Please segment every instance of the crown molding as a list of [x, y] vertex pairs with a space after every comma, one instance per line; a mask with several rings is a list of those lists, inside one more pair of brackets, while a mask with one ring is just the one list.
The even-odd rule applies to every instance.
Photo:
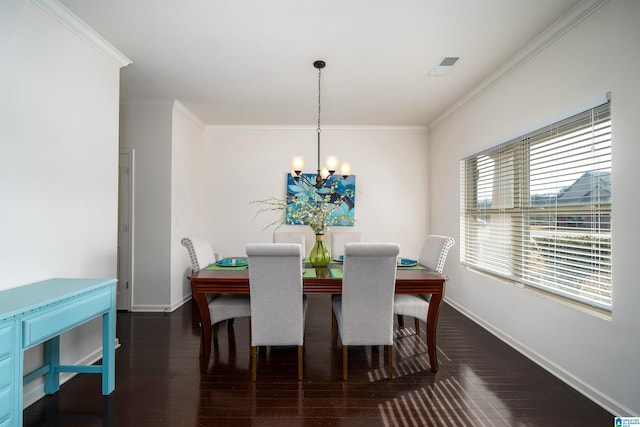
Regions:
[[205, 125], [199, 117], [198, 117], [194, 114], [183, 104], [178, 100], [176, 99], [174, 102], [174, 108], [180, 111], [185, 117], [189, 119], [200, 128], [204, 130], [206, 126]]
[[[225, 131], [257, 131], [311, 131], [316, 132], [318, 125], [207, 125], [206, 130]], [[321, 127], [321, 131], [366, 131], [370, 130], [381, 131], [428, 131], [429, 127], [421, 125], [325, 125]]]
[[121, 105], [132, 106], [140, 105], [149, 106], [158, 106], [172, 108], [182, 113], [186, 118], [190, 120], [199, 127], [204, 130], [206, 126], [204, 122], [187, 108], [184, 104], [177, 99], [169, 98], [124, 98], [120, 101]]
[[30, 0], [36, 5], [45, 11], [73, 32], [73, 33], [93, 47], [121, 68], [133, 62], [123, 54], [68, 9], [56, 0]]
[[175, 98], [121, 98], [121, 104], [142, 105], [154, 105], [173, 106], [176, 100]]
[[430, 129], [441, 122], [468, 103], [473, 100], [505, 78], [533, 58], [566, 33], [609, 1], [610, 0], [583, 0], [563, 16], [555, 22], [502, 65], [465, 96], [446, 110], [429, 124]]

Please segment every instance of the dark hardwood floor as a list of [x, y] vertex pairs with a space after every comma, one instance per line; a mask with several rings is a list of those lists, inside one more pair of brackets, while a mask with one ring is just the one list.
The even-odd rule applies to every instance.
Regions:
[[[442, 307], [438, 330], [439, 373], [431, 374], [423, 335], [418, 340], [411, 327], [398, 331], [394, 353], [395, 377], [391, 382], [386, 379], [384, 350], [375, 348], [349, 348], [350, 378], [346, 383], [341, 380], [342, 348], [331, 349], [330, 301], [328, 296], [311, 296], [306, 328], [304, 381], [296, 381], [296, 348], [271, 348], [260, 351], [257, 383], [249, 382], [248, 319], [237, 319], [231, 329], [221, 326], [208, 374], [200, 375], [198, 365], [199, 331], [191, 327], [191, 303], [172, 313], [118, 313], [117, 335], [122, 345], [116, 352], [116, 390], [111, 396], [101, 396], [99, 375], [78, 375], [63, 385], [57, 394], [43, 398], [25, 410], [24, 426], [349, 426], [608, 426], [613, 424], [613, 416], [531, 362], [446, 304]], [[414, 323], [407, 319], [406, 327]]]

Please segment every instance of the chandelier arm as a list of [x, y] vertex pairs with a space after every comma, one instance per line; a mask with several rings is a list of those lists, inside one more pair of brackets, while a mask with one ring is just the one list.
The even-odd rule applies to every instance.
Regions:
[[310, 187], [316, 187], [317, 189], [317, 183], [315, 182], [311, 182], [305, 175], [301, 173], [300, 175], [297, 175], [292, 178], [297, 182], [300, 182], [300, 179], [302, 179], [302, 183], [309, 186]]

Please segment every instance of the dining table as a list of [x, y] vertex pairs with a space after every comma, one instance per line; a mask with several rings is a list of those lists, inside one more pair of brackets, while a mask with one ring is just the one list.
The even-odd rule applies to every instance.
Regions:
[[[199, 316], [201, 325], [200, 348], [200, 373], [207, 373], [210, 359], [212, 342], [212, 328], [207, 298], [208, 294], [250, 294], [248, 265], [234, 266], [221, 266], [215, 264], [188, 275], [191, 285], [192, 294]], [[436, 332], [438, 317], [443, 297], [446, 278], [444, 274], [419, 265], [397, 268], [395, 294], [431, 294], [426, 322], [426, 340], [431, 371], [435, 373], [439, 370], [436, 348]], [[304, 294], [342, 294], [342, 264], [332, 262], [326, 267], [315, 268], [304, 262], [303, 288]]]

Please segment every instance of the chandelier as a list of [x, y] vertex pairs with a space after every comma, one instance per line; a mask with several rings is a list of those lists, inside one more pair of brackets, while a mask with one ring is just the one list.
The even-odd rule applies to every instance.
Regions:
[[[318, 111], [317, 134], [317, 171], [314, 181], [310, 180], [303, 174], [304, 160], [301, 156], [293, 157], [292, 164], [292, 174], [297, 183], [302, 180], [307, 185], [320, 189], [326, 184], [329, 178], [334, 175], [338, 167], [338, 159], [334, 156], [328, 156], [326, 160], [326, 166], [321, 168], [320, 163], [321, 141], [321, 71], [326, 65], [325, 61], [317, 60], [312, 64], [318, 71]], [[343, 163], [340, 167], [340, 173], [345, 180], [350, 174], [350, 163]]]

